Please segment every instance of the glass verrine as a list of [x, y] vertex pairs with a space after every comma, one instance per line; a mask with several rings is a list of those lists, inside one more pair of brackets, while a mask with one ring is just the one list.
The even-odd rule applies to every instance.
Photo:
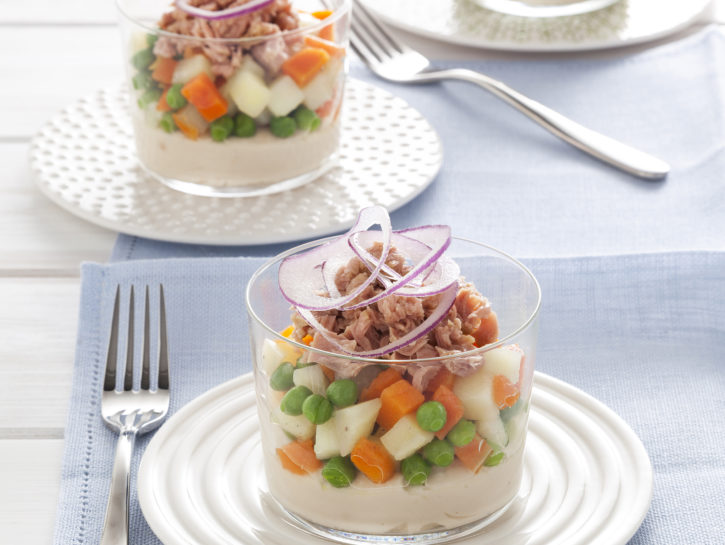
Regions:
[[[317, 349], [288, 338], [292, 311], [279, 289], [277, 271], [283, 259], [315, 247], [331, 239], [304, 244], [275, 257], [259, 269], [250, 280], [246, 294], [265, 470], [269, 490], [274, 499], [307, 530], [347, 543], [360, 541], [438, 543], [477, 531], [500, 516], [517, 497], [523, 469], [523, 456], [536, 350], [540, 287], [531, 272], [514, 258], [484, 244], [454, 237], [446, 255], [459, 263], [461, 274], [487, 298], [498, 319], [498, 339], [480, 348], [449, 356], [410, 360], [365, 359]], [[427, 401], [439, 401], [462, 425], [433, 432], [421, 428], [419, 410]], [[392, 424], [382, 408], [395, 390], [402, 392], [410, 404], [405, 415]], [[404, 380], [411, 370], [430, 371], [426, 385]], [[348, 374], [355, 385], [354, 395], [342, 387], [331, 393], [329, 385], [343, 382]], [[375, 471], [375, 449], [385, 458]], [[357, 456], [362, 448], [371, 449], [372, 457]], [[459, 368], [463, 377], [448, 370]], [[455, 399], [463, 404], [458, 414]], [[347, 366], [355, 372], [343, 373]]]
[[556, 17], [578, 15], [600, 10], [614, 4], [621, 0], [473, 0], [479, 5], [487, 9], [507, 14], [525, 17]]
[[226, 197], [261, 195], [291, 189], [317, 178], [336, 165], [340, 133], [340, 117], [347, 66], [346, 55], [351, 0], [275, 0], [248, 14], [213, 21], [192, 16], [172, 6], [168, 0], [117, 0], [123, 43], [122, 51], [130, 96], [130, 108], [137, 154], [141, 165], [158, 180], [175, 189], [193, 194]]

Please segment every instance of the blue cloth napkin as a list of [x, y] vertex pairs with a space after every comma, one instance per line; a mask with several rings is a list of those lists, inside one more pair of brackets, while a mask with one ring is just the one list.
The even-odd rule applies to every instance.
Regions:
[[[536, 259], [527, 261], [541, 283], [544, 299], [541, 315], [537, 368], [585, 390], [612, 408], [630, 424], [650, 453], [655, 475], [653, 506], [631, 544], [721, 543], [725, 530], [725, 367], [722, 354], [725, 340], [725, 253], [692, 252], [561, 259]], [[115, 434], [101, 425], [100, 394], [115, 285], [164, 282], [168, 310], [170, 353], [173, 377], [171, 413], [208, 388], [251, 370], [244, 291], [247, 280], [263, 260], [257, 258], [142, 260], [106, 265], [84, 265], [73, 393], [68, 420], [55, 545], [99, 543], [114, 451]], [[132, 500], [131, 542], [135, 545], [159, 544], [144, 521], [134, 493]], [[139, 441], [134, 467], [149, 439]]]
[[[434, 183], [417, 198], [391, 215], [394, 227], [403, 228], [428, 223], [449, 223], [456, 235], [484, 241], [518, 256], [539, 257], [612, 254], [683, 250], [725, 250], [725, 108], [725, 34], [712, 27], [685, 40], [637, 54], [606, 59], [571, 59], [506, 61], [446, 62], [446, 66], [458, 65], [482, 71], [587, 126], [669, 161], [674, 169], [666, 181], [644, 181], [619, 172], [570, 147], [489, 94], [473, 85], [457, 82], [420, 86], [407, 86], [384, 83], [353, 62], [352, 76], [379, 86], [405, 99], [428, 119], [440, 135], [444, 150], [444, 166]], [[236, 248], [161, 243], [121, 235], [114, 254], [117, 259], [215, 255], [274, 255], [288, 245]]]

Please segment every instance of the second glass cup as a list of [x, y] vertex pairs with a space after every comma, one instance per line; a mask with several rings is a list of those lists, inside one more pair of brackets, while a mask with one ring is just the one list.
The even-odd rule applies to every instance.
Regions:
[[[534, 368], [540, 289], [532, 273], [516, 260], [486, 245], [454, 237], [446, 254], [458, 264], [465, 279], [484, 294], [495, 314], [482, 322], [474, 334], [480, 348], [438, 357], [404, 360], [357, 358], [308, 346], [309, 339], [291, 340], [291, 307], [279, 291], [277, 273], [283, 259], [326, 243], [329, 239], [305, 244], [278, 256], [257, 271], [248, 284], [247, 297], [264, 460], [269, 491], [277, 502], [309, 531], [344, 542], [437, 543], [475, 532], [499, 517], [517, 497], [524, 465], [523, 456]], [[459, 292], [459, 316], [472, 311], [480, 300], [468, 300]]]
[[340, 115], [345, 83], [350, 0], [334, 0], [324, 4], [310, 0], [262, 2], [256, 11], [217, 19], [202, 18], [160, 0], [117, 0], [123, 37], [123, 52], [131, 96], [131, 110], [137, 154], [141, 165], [164, 184], [187, 193], [214, 196], [252, 196], [290, 189], [317, 178], [336, 164], [340, 133]]

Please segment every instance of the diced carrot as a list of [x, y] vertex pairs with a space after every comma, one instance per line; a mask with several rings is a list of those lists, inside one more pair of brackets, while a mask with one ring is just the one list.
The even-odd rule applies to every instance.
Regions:
[[280, 459], [282, 467], [287, 470], [299, 475], [305, 475], [308, 473], [299, 466], [294, 463], [289, 457], [281, 448], [277, 448], [276, 451], [277, 454]]
[[[334, 41], [334, 30], [333, 25], [328, 25], [319, 30], [319, 36], [326, 40]], [[329, 10], [323, 10], [314, 12], [310, 14], [321, 20], [323, 20], [330, 16], [333, 12]]]
[[167, 104], [166, 97], [168, 92], [168, 88], [163, 91], [163, 92], [156, 106], [156, 110], [163, 112], [167, 112], [173, 109]]
[[464, 411], [463, 403], [461, 401], [448, 386], [441, 384], [435, 391], [431, 399], [440, 403], [446, 408], [446, 422], [443, 427], [435, 435], [440, 439], [444, 439], [448, 433], [458, 422], [462, 418]]
[[171, 115], [175, 123], [182, 133], [188, 138], [195, 140], [203, 133], [207, 130], [208, 125], [204, 119], [193, 106], [188, 104], [176, 112]]
[[492, 381], [493, 399], [498, 408], [502, 409], [513, 406], [519, 398], [520, 394], [520, 390], [518, 384], [512, 383], [505, 375], [495, 375]]
[[312, 79], [330, 59], [328, 52], [323, 49], [312, 47], [307, 47], [302, 49], [288, 59], [283, 63], [281, 68], [283, 72], [289, 76], [296, 82], [298, 86], [303, 87], [309, 83]]
[[165, 57], [157, 57], [156, 63], [151, 76], [154, 80], [167, 85], [172, 85], [172, 77], [177, 64], [176, 59]]
[[396, 369], [388, 368], [381, 372], [375, 377], [367, 388], [363, 389], [360, 395], [359, 402], [368, 401], [379, 397], [384, 389], [402, 379], [401, 374]]
[[336, 90], [332, 97], [315, 110], [315, 113], [321, 118], [325, 118], [331, 114], [336, 102], [342, 103], [342, 101], [338, 101], [337, 94]]
[[308, 334], [309, 335], [305, 335], [302, 339], [302, 343], [309, 346], [311, 343], [313, 339], [313, 336]]
[[445, 367], [441, 367], [437, 374], [432, 378], [428, 384], [425, 389], [426, 392], [435, 392], [440, 385], [445, 385], [449, 388], [452, 388], [455, 381], [455, 375], [449, 370]]
[[321, 364], [320, 363], [320, 367], [323, 372], [328, 380], [332, 383], [335, 379], [335, 372], [331, 369]]
[[480, 469], [487, 456], [492, 452], [492, 448], [477, 433], [471, 442], [462, 447], [455, 447], [455, 456], [461, 461], [463, 465], [471, 471], [477, 473]]
[[289, 338], [294, 331], [294, 327], [295, 326], [291, 325], [286, 328], [280, 332], [280, 335], [284, 336], [285, 338]]
[[329, 54], [331, 58], [342, 57], [345, 55], [345, 49], [336, 45], [334, 42], [312, 35], [306, 35], [304, 39], [306, 45], [308, 46], [325, 50]]
[[425, 400], [423, 394], [413, 387], [411, 384], [404, 380], [399, 380], [386, 388], [381, 392], [380, 397], [382, 403], [377, 418], [377, 422], [385, 429], [390, 430], [400, 418], [416, 410]]
[[182, 95], [192, 104], [193, 104], [206, 121], [210, 122], [220, 117], [226, 113], [228, 109], [228, 103], [220, 93], [206, 73], [200, 73], [184, 85], [181, 90]]
[[329, 10], [319, 10], [321, 11], [316, 11], [311, 13], [311, 15], [318, 19], [322, 20], [325, 19], [331, 15], [332, 15], [333, 11]]
[[351, 453], [351, 461], [366, 477], [376, 484], [380, 484], [389, 480], [395, 474], [395, 461], [392, 455], [388, 453], [384, 447], [379, 441], [363, 437], [354, 446]]
[[309, 439], [306, 440], [299, 440], [286, 444], [280, 450], [286, 455], [290, 462], [305, 472], [310, 473], [314, 472], [322, 467], [322, 462], [315, 456], [313, 440]]
[[488, 315], [487, 317], [482, 320], [477, 329], [470, 334], [474, 337], [476, 346], [481, 347], [491, 343], [497, 340], [499, 331], [498, 328], [498, 322], [496, 313], [492, 311]]

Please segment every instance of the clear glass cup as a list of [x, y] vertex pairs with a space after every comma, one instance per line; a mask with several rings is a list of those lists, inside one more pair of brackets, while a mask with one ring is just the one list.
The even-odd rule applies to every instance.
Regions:
[[[298, 246], [270, 260], [251, 277], [246, 292], [263, 454], [269, 494], [306, 530], [340, 542], [437, 543], [474, 533], [500, 516], [518, 498], [525, 499], [519, 495], [537, 339], [537, 322], [541, 296], [539, 285], [530, 271], [517, 260], [487, 245], [455, 237], [446, 254], [457, 261], [464, 277], [488, 299], [498, 318], [499, 333], [497, 341], [475, 350], [447, 357], [413, 360], [362, 359], [319, 350], [288, 339], [285, 330], [291, 323], [291, 307], [278, 290], [277, 273], [280, 262], [286, 257], [325, 243], [330, 238]], [[292, 384], [309, 386], [312, 392], [327, 396], [326, 386], [341, 376], [334, 376], [329, 367], [353, 365], [361, 369], [353, 379], [361, 393], [382, 370], [381, 365], [434, 367], [436, 377], [442, 366], [455, 360], [474, 364], [475, 372], [465, 377], [454, 376], [444, 383], [463, 402], [469, 435], [475, 427], [475, 439], [454, 449], [455, 457], [448, 467], [434, 467], [424, 485], [408, 485], [403, 477], [401, 460], [394, 461], [393, 476], [383, 484], [376, 484], [359, 470], [350, 486], [338, 488], [326, 481], [319, 466], [338, 453], [346, 455], [353, 443], [352, 459], [361, 437], [370, 432], [370, 440], [384, 445], [399, 458], [404, 457], [385, 436], [390, 431], [372, 422], [380, 418], [376, 400], [360, 400], [345, 409], [337, 409], [331, 419], [315, 426], [305, 415], [289, 415], [280, 408]], [[286, 445], [313, 440], [315, 455], [306, 473], [288, 465]], [[421, 398], [436, 399], [431, 389], [439, 389], [434, 380], [424, 387]], [[419, 440], [420, 434], [396, 444], [410, 451]], [[504, 402], [499, 387], [505, 384], [512, 389]], [[301, 362], [318, 362], [305, 368]], [[295, 400], [291, 394], [285, 409]], [[445, 440], [452, 446], [450, 434]]]
[[[138, 158], [143, 168], [167, 186], [191, 194], [224, 197], [255, 196], [291, 189], [316, 179], [336, 165], [340, 134], [340, 115], [347, 69], [347, 48], [351, 0], [291, 0], [292, 7], [299, 11], [300, 27], [264, 36], [236, 38], [205, 38], [187, 35], [181, 32], [205, 33], [209, 23], [202, 19], [175, 28], [177, 33], [159, 29], [159, 21], [172, 7], [169, 0], [117, 0], [123, 45], [122, 50], [130, 97], [130, 109]], [[213, 23], [234, 25], [238, 17]]]
[[614, 4], [621, 0], [472, 0], [477, 4], [487, 9], [507, 14], [525, 17], [555, 17], [579, 15], [599, 10]]

